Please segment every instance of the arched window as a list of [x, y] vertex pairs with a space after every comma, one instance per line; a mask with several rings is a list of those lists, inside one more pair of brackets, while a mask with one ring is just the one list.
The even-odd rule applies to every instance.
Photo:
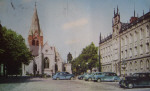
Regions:
[[137, 62], [135, 60], [135, 65], [134, 66], [136, 71], [137, 69]]
[[37, 39], [36, 45], [39, 46], [39, 41]]
[[144, 31], [141, 27], [140, 32], [140, 37], [139, 35], [140, 39], [143, 39], [143, 33]]
[[132, 70], [132, 62], [130, 62], [130, 70]]
[[139, 32], [135, 31], [134, 36], [134, 41], [136, 42], [138, 37], [138, 33]]
[[148, 59], [146, 62], [146, 68], [149, 69], [150, 63]]
[[148, 25], [146, 27], [146, 37], [149, 37], [150, 35], [150, 30], [148, 29], [150, 29]]
[[32, 45], [35, 45], [35, 40], [32, 40]]
[[140, 68], [143, 69], [143, 61], [141, 59], [140, 64]]
[[49, 68], [49, 59], [46, 57], [44, 60], [44, 68]]

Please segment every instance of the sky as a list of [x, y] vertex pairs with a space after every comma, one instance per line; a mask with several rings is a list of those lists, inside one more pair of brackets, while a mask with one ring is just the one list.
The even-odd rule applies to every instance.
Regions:
[[117, 10], [116, 8], [118, 7], [120, 14], [121, 22], [125, 23], [129, 22], [130, 17], [134, 15], [134, 9], [137, 17], [138, 16], [139, 17], [143, 15], [143, 10], [145, 14], [146, 13], [150, 11], [150, 0], [0, 0], [0, 24], [1, 22], [2, 26], [6, 26], [9, 29], [11, 29], [22, 35], [25, 39], [26, 40], [26, 44], [28, 45], [27, 40], [29, 30], [31, 25], [33, 13], [34, 13], [35, 3], [36, 1], [36, 5], [40, 24], [40, 27], [43, 32], [44, 39], [44, 43], [49, 42], [47, 43], [51, 46], [55, 46], [57, 50], [60, 54], [63, 60], [66, 61], [67, 57], [67, 54], [70, 52], [74, 58], [78, 56], [81, 53], [82, 49], [89, 45], [90, 45], [92, 41], [96, 46], [98, 46], [100, 33], [101, 33], [102, 37], [106, 37], [112, 33], [112, 20], [114, 13], [114, 9]]

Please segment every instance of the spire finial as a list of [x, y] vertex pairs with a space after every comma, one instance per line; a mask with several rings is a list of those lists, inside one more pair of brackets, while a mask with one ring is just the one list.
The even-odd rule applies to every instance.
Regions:
[[144, 9], [143, 11], [143, 16], [144, 14]]
[[115, 7], [114, 9], [114, 17], [115, 15]]
[[101, 31], [100, 34], [100, 39], [99, 43], [101, 43]]
[[36, 3], [38, 2], [35, 2], [35, 6], [36, 8]]
[[117, 15], [118, 13], [118, 4], [117, 6]]
[[135, 8], [134, 10], [134, 18], [135, 16]]

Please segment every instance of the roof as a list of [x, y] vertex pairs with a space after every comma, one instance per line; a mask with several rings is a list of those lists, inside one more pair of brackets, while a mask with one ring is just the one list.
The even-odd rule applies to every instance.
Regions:
[[148, 18], [150, 18], [150, 12], [149, 12], [144, 15], [138, 18], [136, 18], [138, 19], [130, 23], [122, 23], [121, 29], [119, 33], [123, 33], [121, 32], [125, 31], [133, 26], [134, 26], [139, 23]]

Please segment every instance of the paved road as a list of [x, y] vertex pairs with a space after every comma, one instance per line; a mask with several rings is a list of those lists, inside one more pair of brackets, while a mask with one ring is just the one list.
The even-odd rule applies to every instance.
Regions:
[[50, 78], [46, 79], [42, 78], [31, 78], [29, 79], [22, 79], [24, 80], [20, 79], [18, 81], [18, 79], [14, 81], [14, 79], [9, 81], [5, 81], [1, 83], [0, 84], [0, 91], [150, 91], [150, 88], [142, 88], [126, 89], [121, 88], [118, 86], [118, 82], [103, 82], [99, 83], [95, 82], [91, 82], [79, 80], [53, 80]]

